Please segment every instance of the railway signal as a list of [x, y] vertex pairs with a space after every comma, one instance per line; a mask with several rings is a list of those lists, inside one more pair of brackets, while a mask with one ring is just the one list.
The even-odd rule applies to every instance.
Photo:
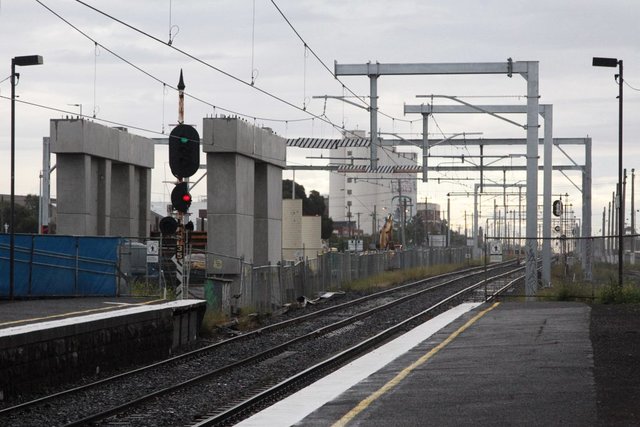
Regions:
[[181, 123], [176, 126], [170, 134], [169, 143], [169, 164], [172, 174], [179, 179], [190, 177], [196, 173], [200, 165], [200, 138], [198, 132], [193, 126], [187, 125]]
[[563, 205], [561, 200], [555, 200], [553, 203], [553, 209], [552, 209], [554, 216], [558, 216], [556, 217], [562, 216], [563, 210]]
[[160, 231], [163, 236], [166, 236], [175, 234], [178, 227], [178, 223], [176, 219], [170, 216], [168, 216], [161, 219], [158, 225]]
[[172, 191], [171, 196], [171, 202], [175, 210], [182, 213], [187, 213], [190, 206], [192, 202], [192, 197], [189, 191], [187, 182], [178, 182]]

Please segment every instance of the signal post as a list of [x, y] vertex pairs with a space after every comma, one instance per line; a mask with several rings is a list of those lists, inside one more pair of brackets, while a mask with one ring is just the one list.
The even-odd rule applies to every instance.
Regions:
[[171, 171], [177, 180], [171, 195], [172, 206], [176, 213], [176, 218], [169, 216], [161, 220], [161, 234], [175, 234], [176, 240], [176, 254], [172, 259], [176, 267], [176, 299], [183, 299], [188, 293], [186, 286], [186, 272], [184, 268], [185, 246], [186, 242], [184, 218], [192, 202], [192, 197], [190, 193], [187, 179], [193, 175], [198, 170], [200, 163], [199, 153], [200, 149], [200, 138], [196, 129], [192, 126], [184, 124], [184, 92], [185, 86], [181, 70], [178, 88], [179, 92], [178, 125], [172, 130], [169, 140], [169, 163]]

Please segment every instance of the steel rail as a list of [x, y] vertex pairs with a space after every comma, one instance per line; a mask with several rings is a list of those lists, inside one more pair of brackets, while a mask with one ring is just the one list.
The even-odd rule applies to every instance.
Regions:
[[[424, 289], [362, 312], [336, 322], [319, 328], [309, 333], [299, 336], [259, 353], [253, 355], [246, 358], [175, 384], [157, 390], [108, 409], [85, 417], [79, 420], [66, 424], [67, 427], [84, 425], [107, 418], [155, 398], [201, 382], [222, 374], [263, 361], [283, 352], [292, 345], [309, 340], [314, 339], [351, 324], [357, 321], [410, 300], [430, 291], [467, 279], [469, 276], [462, 276]], [[484, 270], [474, 273], [474, 275], [485, 275]], [[505, 268], [503, 264], [500, 268]], [[416, 281], [410, 285], [415, 285]], [[380, 293], [389, 293], [385, 291]]]
[[[76, 387], [45, 396], [5, 408], [0, 409], [0, 416], [13, 412], [44, 403], [48, 401], [115, 381], [163, 366], [171, 364], [218, 348], [242, 340], [246, 340], [272, 330], [282, 328], [312, 319], [392, 293], [444, 279], [448, 277], [481, 271], [485, 266], [479, 266], [450, 272], [379, 291], [353, 300], [338, 304], [290, 319], [279, 322], [197, 349], [160, 361]], [[493, 270], [510, 264], [514, 261], [511, 260], [491, 265]]]
[[[432, 312], [454, 301], [463, 295], [485, 285], [486, 281], [482, 280], [442, 300], [423, 311], [411, 317], [340, 353], [303, 371], [256, 395], [223, 412], [192, 425], [197, 427], [221, 425], [234, 421], [243, 413], [253, 408], [273, 399], [278, 396], [287, 393], [289, 389], [296, 388], [302, 384], [306, 385], [319, 376], [347, 362], [386, 341], [414, 323], [422, 322], [425, 317], [430, 316]], [[525, 267], [517, 267], [511, 271], [494, 276], [491, 280], [496, 280], [513, 274]]]

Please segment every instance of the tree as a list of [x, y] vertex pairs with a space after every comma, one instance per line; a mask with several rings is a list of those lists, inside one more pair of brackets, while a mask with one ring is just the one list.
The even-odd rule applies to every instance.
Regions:
[[332, 218], [326, 216], [322, 216], [321, 234], [321, 238], [325, 240], [329, 239], [332, 236], [333, 232], [333, 222]]
[[[19, 233], [38, 233], [38, 223], [39, 201], [38, 196], [34, 195], [27, 195], [25, 199], [24, 205], [16, 203], [14, 208], [15, 228], [14, 232]], [[10, 201], [4, 200], [0, 202], [0, 229], [3, 233], [5, 231], [4, 225], [10, 223], [10, 215], [11, 211], [10, 206]]]
[[[292, 199], [292, 181], [287, 179], [282, 181], [282, 195], [283, 199]], [[301, 185], [295, 182], [295, 199], [302, 199], [304, 204], [304, 200], [307, 199], [305, 188]]]
[[307, 203], [306, 210], [304, 208], [304, 200], [303, 203], [303, 215], [312, 215], [323, 216], [325, 215], [326, 207], [324, 197], [322, 197], [318, 191], [312, 190], [309, 195], [307, 199]]

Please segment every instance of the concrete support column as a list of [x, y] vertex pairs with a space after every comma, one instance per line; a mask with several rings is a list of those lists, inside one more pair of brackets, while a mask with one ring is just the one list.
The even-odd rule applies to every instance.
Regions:
[[137, 215], [138, 197], [138, 192], [135, 185], [135, 168], [132, 164], [114, 163], [112, 166], [111, 199], [111, 226], [110, 235], [127, 237], [136, 235], [137, 230], [134, 229], [134, 215]]
[[149, 207], [151, 202], [151, 169], [143, 168], [136, 168], [138, 179], [138, 203], [137, 207], [138, 215], [138, 225], [137, 236], [146, 236], [150, 235], [150, 211]]
[[254, 211], [254, 249], [253, 258], [256, 265], [274, 264], [281, 260], [282, 237], [282, 169], [266, 163], [256, 163], [255, 168]]
[[95, 192], [92, 185], [93, 181], [92, 176], [92, 165], [91, 156], [84, 154], [70, 154], [57, 157], [57, 228], [59, 234], [89, 235], [94, 234], [96, 227], [95, 204], [92, 204], [90, 199]]
[[[254, 249], [254, 221], [255, 169], [254, 160], [248, 157], [233, 153], [207, 153], [207, 160], [208, 173], [207, 177], [208, 199], [208, 250], [222, 260], [222, 269], [215, 270], [224, 274], [240, 274], [238, 259], [243, 257], [246, 263], [253, 263]], [[218, 256], [225, 254], [228, 258]], [[213, 258], [207, 258], [213, 262]]]
[[241, 274], [241, 258], [246, 264], [262, 265], [280, 261], [282, 248], [282, 170], [285, 165], [286, 149], [285, 140], [266, 128], [258, 128], [242, 120], [234, 118], [208, 118], [203, 120], [203, 150], [207, 155], [207, 215], [208, 221], [207, 272], [232, 276]]
[[98, 159], [97, 194], [97, 235], [109, 235], [111, 228], [111, 203], [112, 161], [108, 159]]
[[81, 119], [55, 119], [50, 122], [51, 151], [57, 154], [57, 165], [58, 213], [57, 234], [68, 234], [128, 236], [147, 236], [148, 230], [150, 199], [150, 173], [154, 163], [153, 140], [130, 134], [124, 129], [111, 128]]

